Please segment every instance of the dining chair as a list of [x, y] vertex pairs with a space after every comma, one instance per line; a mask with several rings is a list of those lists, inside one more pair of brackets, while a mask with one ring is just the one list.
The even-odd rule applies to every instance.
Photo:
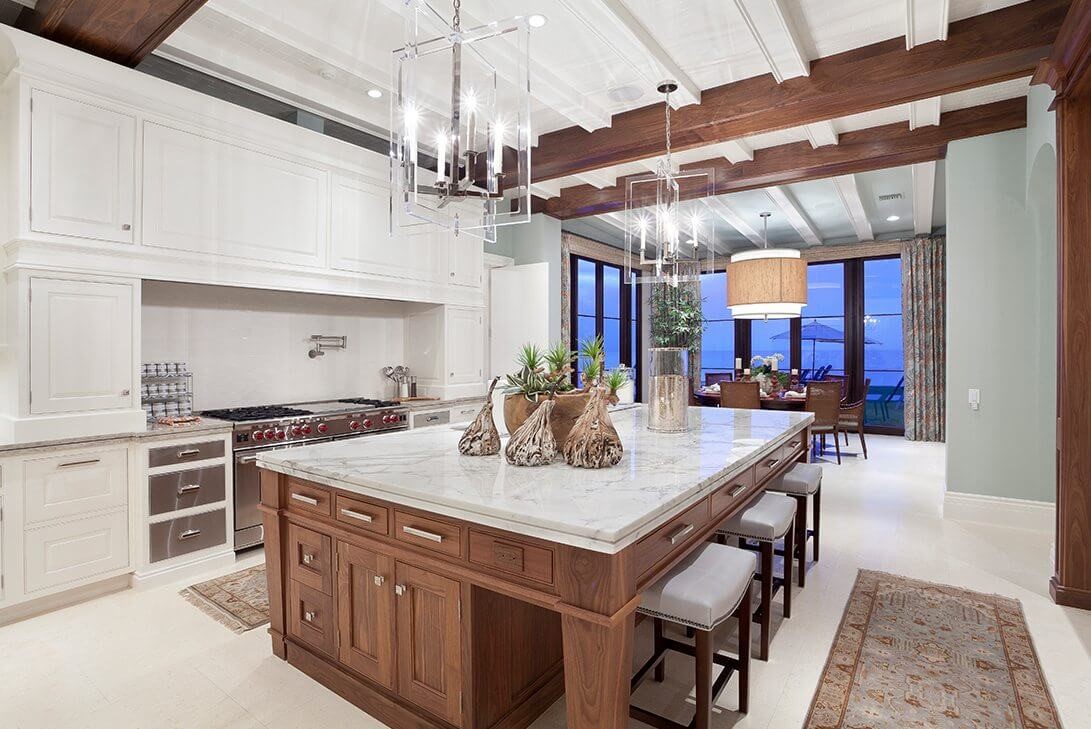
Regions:
[[811, 427], [812, 438], [818, 438], [824, 452], [826, 434], [832, 434], [837, 456], [837, 464], [841, 464], [840, 444], [839, 440], [840, 426], [840, 385], [835, 382], [812, 382], [807, 385], [807, 392], [804, 410], [813, 413], [815, 417]]
[[867, 459], [867, 448], [864, 435], [865, 410], [871, 381], [869, 377], [864, 381], [863, 398], [853, 403], [840, 405], [839, 426], [843, 433], [846, 445], [848, 445], [848, 438], [850, 430], [857, 432], [865, 459]]
[[722, 381], [720, 385], [720, 406], [725, 408], [748, 409], [760, 409], [761, 405], [760, 392], [760, 384], [756, 381]]
[[880, 399], [879, 404], [882, 414], [884, 420], [889, 420], [889, 405], [895, 401], [902, 401], [903, 395], [904, 375], [898, 382], [892, 390]]
[[708, 387], [715, 384], [726, 381], [730, 382], [734, 380], [734, 374], [731, 372], [706, 372], [704, 386]]
[[841, 392], [841, 401], [846, 402], [848, 393], [847, 391], [848, 381], [846, 375], [836, 375], [826, 373], [822, 379], [824, 381], [837, 382], [840, 384]]

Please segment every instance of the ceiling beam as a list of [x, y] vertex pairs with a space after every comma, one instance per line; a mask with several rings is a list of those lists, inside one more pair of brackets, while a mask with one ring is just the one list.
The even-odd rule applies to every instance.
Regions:
[[804, 128], [809, 141], [814, 149], [823, 146], [838, 144], [839, 136], [832, 122], [833, 121], [824, 121], [806, 125]]
[[798, 204], [791, 192], [784, 186], [771, 186], [765, 190], [768, 196], [785, 215], [789, 222], [808, 245], [813, 246], [821, 245], [823, 240], [806, 214]]
[[860, 195], [857, 183], [854, 174], [836, 176], [832, 180], [853, 227], [859, 242], [868, 242], [874, 240], [874, 234]]
[[[753, 161], [735, 165], [728, 163], [721, 157], [683, 165], [683, 169], [713, 168], [715, 172], [715, 195], [892, 167], [945, 158], [947, 144], [954, 140], [1026, 127], [1026, 97], [1020, 97], [945, 113], [940, 126], [928, 126], [912, 130], [903, 122], [840, 134], [839, 144], [814, 148], [806, 141], [755, 150]], [[564, 189], [559, 197], [548, 201], [547, 210], [551, 216], [562, 218], [579, 217], [624, 209], [626, 177], [621, 177], [614, 187], [598, 190], [588, 185]], [[681, 193], [683, 198], [700, 197], [708, 192], [704, 184], [683, 182]]]
[[615, 184], [615, 178], [605, 172], [596, 170], [578, 173], [573, 175], [574, 178], [585, 184], [591, 185], [597, 189], [601, 189], [611, 187]]
[[[771, 75], [750, 78], [703, 91], [701, 104], [680, 109], [672, 119], [674, 149], [685, 150], [774, 130], [795, 127], [1030, 75], [1042, 58], [1048, 55], [1069, 4], [1069, 0], [1035, 0], [952, 23], [947, 42], [931, 43], [906, 52], [902, 39], [892, 39], [810, 62], [810, 75], [777, 83]], [[534, 161], [536, 179], [549, 179], [655, 156], [661, 147], [662, 106], [653, 105], [615, 115], [609, 128], [588, 132], [579, 128], [568, 128], [541, 135]]]
[[207, 0], [158, 0], [151, 2], [144, 0], [38, 0], [34, 5], [21, 10], [16, 22], [18, 28], [77, 49], [133, 68], [157, 47], [175, 30], [204, 4]]
[[912, 179], [914, 229], [915, 235], [929, 235], [932, 231], [932, 224], [936, 170], [936, 161], [931, 161], [914, 164], [911, 169]]
[[916, 129], [923, 126], [936, 125], [940, 124], [941, 106], [941, 97], [932, 97], [934, 98], [915, 101], [910, 103], [909, 108], [909, 119], [910, 129]]
[[949, 0], [904, 0], [906, 15], [906, 30], [905, 34], [906, 50], [910, 50], [916, 46], [935, 41], [947, 40], [949, 24]]
[[734, 4], [748, 30], [756, 43], [776, 82], [780, 84], [786, 79], [809, 75], [810, 65], [796, 30], [784, 5], [783, 0], [734, 0]]
[[748, 223], [729, 201], [721, 197], [708, 198], [703, 201], [705, 205], [712, 213], [748, 239], [756, 246], [763, 246], [763, 238], [761, 233]]

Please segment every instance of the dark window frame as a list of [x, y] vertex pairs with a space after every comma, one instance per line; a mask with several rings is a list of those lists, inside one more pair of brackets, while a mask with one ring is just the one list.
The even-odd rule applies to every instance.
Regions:
[[[627, 362], [629, 355], [634, 349], [632, 331], [635, 322], [635, 349], [638, 360], [642, 360], [644, 356], [641, 321], [641, 292], [638, 284], [633, 284], [626, 279], [624, 266], [606, 262], [582, 255], [570, 253], [569, 282], [570, 347], [574, 352], [579, 350], [578, 333], [579, 303], [578, 271], [580, 260], [595, 266], [595, 330], [597, 334], [604, 334], [604, 267], [619, 271], [619, 360], [635, 370], [634, 384], [636, 401], [641, 401], [641, 371], [640, 362]], [[636, 286], [636, 312], [632, 311], [633, 290]], [[573, 384], [578, 385], [578, 375], [574, 370], [572, 377]]]

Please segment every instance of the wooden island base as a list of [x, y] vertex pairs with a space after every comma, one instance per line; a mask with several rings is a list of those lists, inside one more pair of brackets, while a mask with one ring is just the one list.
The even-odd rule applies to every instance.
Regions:
[[756, 463], [727, 476], [719, 487], [698, 497], [651, 533], [613, 555], [504, 531], [264, 470], [262, 474], [262, 501], [270, 607], [270, 630], [274, 653], [381, 721], [397, 729], [520, 729], [529, 725], [564, 692], [568, 724], [571, 729], [623, 729], [627, 727], [634, 616], [641, 590], [709, 537], [719, 523], [758, 497], [771, 480], [806, 455], [807, 431], [803, 429], [764, 449]]

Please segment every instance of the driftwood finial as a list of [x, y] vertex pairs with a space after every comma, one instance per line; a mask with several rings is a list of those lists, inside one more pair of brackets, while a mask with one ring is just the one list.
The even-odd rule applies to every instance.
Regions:
[[546, 465], [554, 461], [557, 455], [557, 445], [550, 424], [550, 416], [555, 405], [553, 398], [543, 401], [509, 439], [505, 452], [508, 463], [517, 466], [535, 466]]
[[623, 452], [622, 444], [609, 416], [605, 390], [597, 386], [592, 391], [590, 400], [563, 445], [563, 454], [566, 462], [571, 466], [585, 468], [603, 468], [613, 466], [620, 462]]
[[464, 455], [475, 456], [495, 455], [500, 452], [501, 439], [493, 418], [493, 404], [492, 393], [500, 377], [496, 377], [492, 381], [488, 389], [485, 403], [475, 418], [464, 432], [458, 443], [459, 452]]

